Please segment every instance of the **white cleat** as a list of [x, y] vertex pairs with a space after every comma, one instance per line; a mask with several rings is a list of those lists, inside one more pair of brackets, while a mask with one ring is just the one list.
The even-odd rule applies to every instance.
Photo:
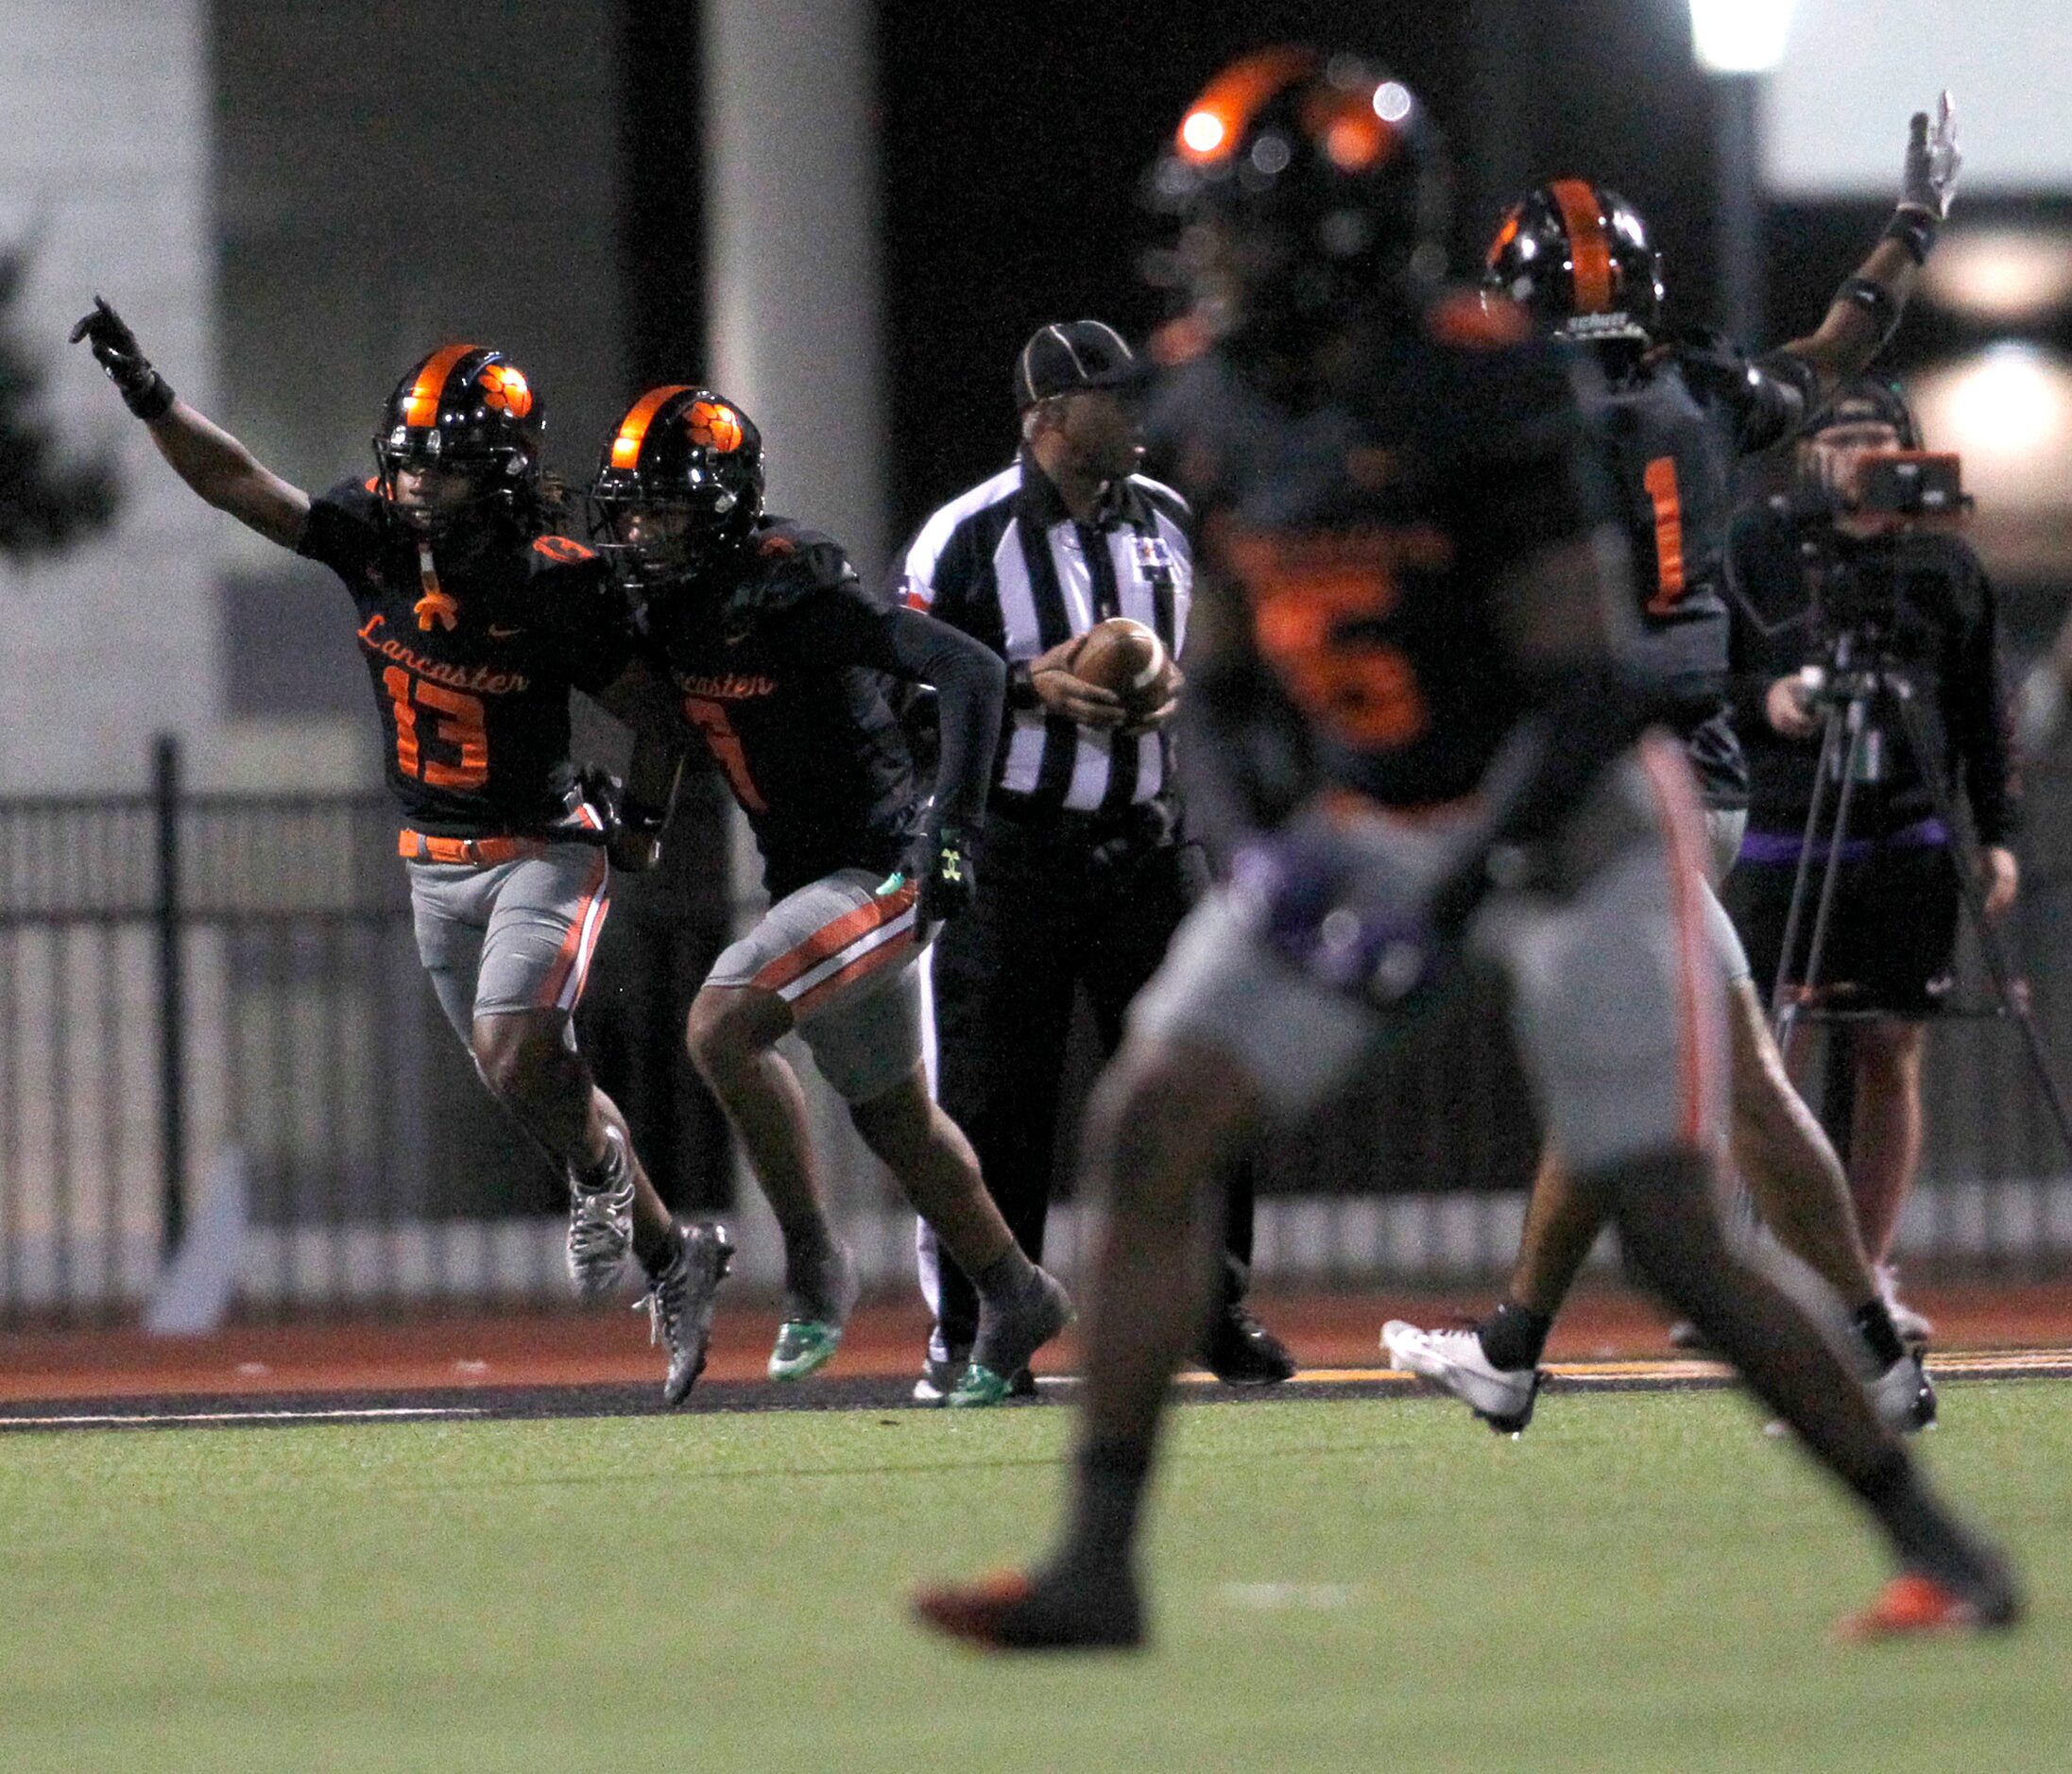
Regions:
[[580, 1298], [592, 1303], [608, 1296], [619, 1280], [632, 1248], [632, 1212], [635, 1191], [634, 1176], [625, 1143], [616, 1127], [606, 1127], [607, 1157], [593, 1177], [585, 1179], [570, 1167], [570, 1214], [566, 1247], [568, 1273]]
[[1496, 1432], [1515, 1435], [1529, 1425], [1542, 1377], [1536, 1368], [1513, 1371], [1495, 1368], [1484, 1355], [1479, 1335], [1473, 1330], [1427, 1331], [1402, 1321], [1390, 1321], [1383, 1328], [1381, 1341], [1395, 1369], [1416, 1374], [1463, 1402]]
[[1900, 1435], [1916, 1433], [1932, 1425], [1937, 1420], [1937, 1397], [1918, 1351], [1911, 1350], [1884, 1373], [1866, 1380], [1866, 1388], [1877, 1417], [1888, 1428]]

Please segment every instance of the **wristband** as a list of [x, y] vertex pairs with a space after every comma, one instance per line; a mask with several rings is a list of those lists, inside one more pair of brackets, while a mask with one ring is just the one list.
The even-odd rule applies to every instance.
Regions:
[[1924, 210], [1905, 205], [1898, 207], [1880, 238], [1899, 241], [1917, 266], [1924, 264], [1936, 238], [1938, 224], [1936, 219]]
[[163, 417], [175, 402], [176, 395], [170, 384], [154, 367], [146, 379], [132, 385], [117, 383], [118, 392], [130, 412], [141, 420], [150, 423]]

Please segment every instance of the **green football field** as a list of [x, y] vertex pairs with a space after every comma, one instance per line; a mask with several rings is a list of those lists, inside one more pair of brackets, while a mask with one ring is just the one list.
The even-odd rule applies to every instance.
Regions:
[[2043, 1381], [1948, 1386], [1931, 1464], [2023, 1557], [2034, 1614], [2005, 1640], [1843, 1650], [1828, 1639], [1833, 1616], [1868, 1596], [1883, 1568], [1867, 1532], [1740, 1399], [1721, 1392], [1553, 1396], [1522, 1441], [1498, 1440], [1443, 1401], [1279, 1402], [1184, 1409], [1156, 1513], [1156, 1648], [1135, 1658], [1032, 1662], [984, 1658], [926, 1640], [907, 1623], [903, 1594], [917, 1577], [966, 1573], [1034, 1549], [1053, 1518], [1067, 1411], [836, 1412], [18, 1436], [0, 1440], [0, 1765], [8, 1769], [1072, 1770], [2064, 1770], [2072, 1750], [2072, 1392]]

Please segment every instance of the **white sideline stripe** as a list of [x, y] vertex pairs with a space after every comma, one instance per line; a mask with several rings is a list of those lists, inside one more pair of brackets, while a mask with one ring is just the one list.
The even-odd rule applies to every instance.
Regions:
[[74, 1426], [98, 1424], [146, 1424], [189, 1423], [226, 1423], [273, 1421], [305, 1421], [412, 1418], [480, 1417], [487, 1413], [482, 1407], [447, 1407], [325, 1408], [140, 1414], [119, 1413], [0, 1417], [0, 1428]]

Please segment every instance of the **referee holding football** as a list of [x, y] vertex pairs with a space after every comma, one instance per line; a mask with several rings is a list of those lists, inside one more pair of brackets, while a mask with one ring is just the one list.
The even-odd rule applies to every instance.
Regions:
[[[1041, 1254], [1064, 1062], [1076, 989], [1086, 987], [1104, 1055], [1120, 1045], [1124, 1010], [1159, 965], [1173, 933], [1207, 881], [1201, 851], [1184, 840], [1166, 730], [1177, 699], [1139, 711], [1068, 668], [1077, 640], [1104, 620], [1127, 616], [1153, 629], [1173, 657], [1183, 645], [1192, 572], [1184, 500], [1135, 470], [1142, 455], [1130, 389], [1140, 372], [1128, 345], [1106, 324], [1085, 319], [1041, 328], [1019, 351], [1014, 373], [1023, 444], [1014, 464], [931, 515], [895, 570], [894, 595], [990, 645], [1009, 665], [1009, 703], [969, 912], [942, 930], [932, 961], [938, 1101], [974, 1144], [987, 1186], [1031, 1259]], [[1254, 1204], [1248, 1174], [1231, 1178], [1225, 1286], [1199, 1354], [1225, 1382], [1264, 1385], [1292, 1376], [1293, 1357], [1244, 1305]], [[916, 1400], [936, 1401], [953, 1386], [975, 1332], [977, 1301], [969, 1281], [939, 1253], [926, 1225], [919, 1228], [920, 1282], [936, 1318]]]

